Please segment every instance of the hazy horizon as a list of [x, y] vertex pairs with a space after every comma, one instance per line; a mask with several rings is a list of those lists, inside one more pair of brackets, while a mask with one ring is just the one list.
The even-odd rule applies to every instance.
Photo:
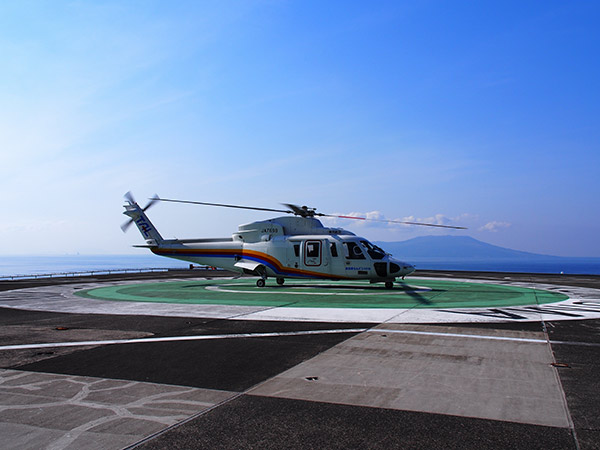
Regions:
[[[71, 256], [80, 256], [84, 257], [89, 256], [142, 256], [146, 255], [164, 259], [171, 259], [163, 256], [155, 255], [147, 248], [136, 248], [132, 247], [130, 253], [83, 253], [79, 252], [71, 253], [22, 254], [5, 254], [1, 256], [10, 257], [48, 257]], [[478, 242], [500, 248], [517, 252], [529, 253], [536, 256], [557, 258], [592, 259], [596, 259], [600, 260], [600, 256], [564, 256], [538, 253], [526, 252], [522, 250], [499, 246], [467, 236], [435, 235], [426, 235], [409, 238], [404, 240], [392, 241], [370, 240], [378, 245], [401, 243], [413, 240], [413, 239], [435, 237], [433, 238], [456, 237], [461, 238], [461, 237], [473, 239]], [[182, 260], [181, 263], [189, 264]]]

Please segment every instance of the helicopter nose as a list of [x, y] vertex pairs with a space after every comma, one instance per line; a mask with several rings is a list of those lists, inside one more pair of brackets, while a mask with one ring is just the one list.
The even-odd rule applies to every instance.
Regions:
[[394, 260], [390, 260], [390, 275], [395, 276], [404, 276], [412, 273], [415, 271], [415, 267], [408, 263], [401, 261], [393, 259]]

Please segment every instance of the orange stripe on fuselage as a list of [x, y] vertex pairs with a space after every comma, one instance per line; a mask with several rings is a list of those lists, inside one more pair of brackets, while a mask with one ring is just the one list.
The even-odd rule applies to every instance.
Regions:
[[302, 276], [308, 276], [318, 278], [351, 279], [348, 277], [318, 272], [304, 270], [286, 267], [281, 264], [279, 260], [267, 254], [253, 250], [233, 249], [194, 249], [190, 248], [182, 249], [178, 249], [152, 248], [151, 251], [157, 255], [168, 256], [174, 256], [178, 255], [185, 256], [206, 256], [217, 257], [222, 254], [225, 257], [232, 257], [236, 256], [245, 257], [251, 257], [268, 262], [277, 269], [277, 271], [283, 274]]

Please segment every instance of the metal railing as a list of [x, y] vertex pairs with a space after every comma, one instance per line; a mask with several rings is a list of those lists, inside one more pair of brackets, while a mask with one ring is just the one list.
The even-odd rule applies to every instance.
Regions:
[[[119, 274], [138, 273], [151, 273], [158, 272], [179, 271], [199, 269], [211, 269], [211, 266], [195, 266], [192, 268], [188, 268], [184, 267], [180, 268], [147, 268], [125, 269], [102, 269], [85, 271], [69, 272], [62, 272], [39, 274], [9, 275], [0, 275], [0, 281], [37, 279], [50, 278], [61, 278], [87, 276]], [[216, 271], [220, 269], [212, 269]]]

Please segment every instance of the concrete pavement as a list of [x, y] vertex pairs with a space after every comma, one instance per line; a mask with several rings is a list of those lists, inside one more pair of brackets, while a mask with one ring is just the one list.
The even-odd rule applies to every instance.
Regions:
[[[422, 324], [361, 322], [229, 320], [212, 317], [167, 317], [134, 313], [114, 315], [108, 311], [44, 312], [43, 304], [68, 304], [68, 297], [48, 291], [37, 299], [32, 291], [10, 291], [12, 308], [0, 308], [0, 337], [3, 345], [109, 340], [122, 343], [88, 345], [81, 347], [31, 347], [0, 352], [0, 435], [6, 448], [248, 448], [512, 448], [516, 449], [549, 448], [595, 449], [600, 447], [600, 365], [600, 319], [581, 320], [585, 309], [597, 306], [591, 290], [600, 288], [598, 280], [573, 278], [572, 285], [553, 284], [546, 278], [543, 284], [584, 296], [579, 312], [572, 309], [555, 310], [553, 314], [532, 309], [524, 319], [519, 313], [500, 314], [491, 322]], [[126, 343], [128, 339], [207, 336], [211, 339]], [[16, 309], [19, 303], [39, 305], [36, 309]], [[540, 282], [532, 276], [513, 282]]]

